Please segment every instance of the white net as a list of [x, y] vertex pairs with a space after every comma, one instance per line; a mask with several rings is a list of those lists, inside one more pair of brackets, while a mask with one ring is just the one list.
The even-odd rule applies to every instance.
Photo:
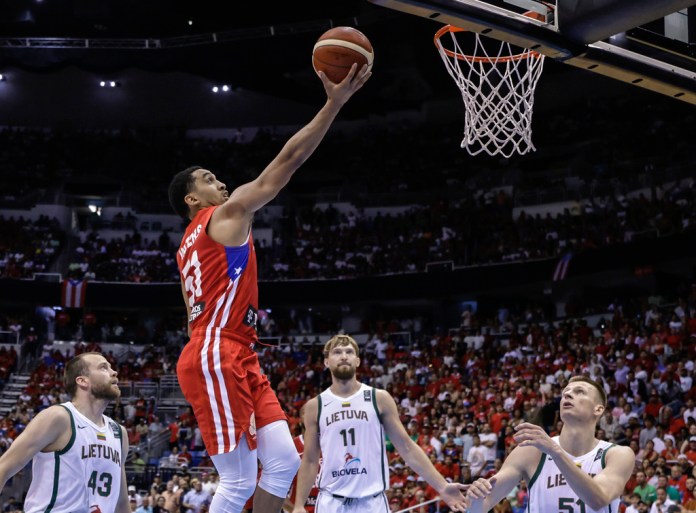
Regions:
[[475, 40], [473, 53], [465, 55], [456, 36], [461, 30], [453, 27], [446, 32], [450, 35], [452, 47], [445, 49], [441, 40], [446, 35], [436, 38], [436, 45], [449, 73], [455, 80], [462, 94], [465, 108], [464, 137], [461, 144], [472, 156], [485, 152], [492, 156], [501, 155], [508, 158], [515, 153], [522, 155], [535, 149], [531, 139], [531, 128], [535, 88], [543, 69], [544, 56], [527, 49], [517, 54], [510, 44], [486, 38], [486, 44], [491, 48], [497, 46], [494, 52], [488, 52], [481, 35], [473, 33]]

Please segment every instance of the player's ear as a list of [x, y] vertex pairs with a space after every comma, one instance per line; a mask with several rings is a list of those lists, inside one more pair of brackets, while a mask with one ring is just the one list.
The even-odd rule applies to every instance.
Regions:
[[196, 194], [193, 192], [189, 192], [184, 198], [184, 199], [186, 203], [189, 207], [197, 205], [200, 201]]
[[78, 385], [79, 386], [84, 386], [88, 384], [88, 380], [87, 376], [81, 375], [76, 377], [76, 382]]

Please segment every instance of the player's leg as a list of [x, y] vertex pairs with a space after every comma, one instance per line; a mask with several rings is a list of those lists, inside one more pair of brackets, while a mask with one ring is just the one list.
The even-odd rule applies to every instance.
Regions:
[[179, 359], [177, 373], [182, 391], [187, 400], [192, 406], [199, 425], [205, 446], [220, 476], [220, 486], [211, 505], [210, 513], [240, 513], [256, 486], [257, 467], [256, 439], [250, 432], [249, 419], [253, 418], [254, 399], [243, 368], [239, 362], [248, 356], [250, 349], [246, 346], [223, 338], [218, 340], [193, 338], [186, 346]]
[[220, 477], [219, 484], [210, 506], [210, 513], [240, 513], [256, 488], [257, 464], [257, 450], [250, 450], [246, 441], [243, 436], [236, 448], [231, 452], [216, 455], [211, 457]]
[[265, 512], [277, 512], [281, 507], [300, 465], [300, 459], [287, 423], [287, 418], [265, 375], [261, 372], [257, 359], [254, 363], [251, 359], [247, 368], [247, 377], [254, 399], [255, 420], [258, 457], [262, 467], [262, 471], [254, 501], [254, 511]]
[[254, 499], [254, 511], [271, 512], [279, 511], [300, 465], [300, 459], [287, 424], [286, 420], [278, 420], [258, 429], [257, 436], [258, 457], [262, 467], [262, 472]]
[[374, 497], [369, 497], [361, 499], [356, 505], [355, 513], [389, 513], [390, 510], [387, 498], [385, 493], [381, 493]]

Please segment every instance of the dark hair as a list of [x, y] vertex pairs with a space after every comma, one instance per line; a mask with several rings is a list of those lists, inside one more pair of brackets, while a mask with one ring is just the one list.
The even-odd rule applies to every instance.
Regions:
[[190, 192], [194, 182], [193, 173], [197, 170], [203, 167], [194, 165], [176, 174], [172, 179], [169, 185], [168, 194], [170, 204], [175, 212], [177, 214], [187, 221], [191, 220], [189, 208], [185, 201], [185, 196]]
[[76, 378], [80, 376], [86, 376], [88, 372], [88, 364], [84, 359], [85, 356], [92, 355], [101, 355], [101, 353], [95, 352], [87, 352], [76, 356], [73, 358], [66, 364], [64, 372], [64, 383], [66, 391], [71, 398], [74, 397], [77, 389]]

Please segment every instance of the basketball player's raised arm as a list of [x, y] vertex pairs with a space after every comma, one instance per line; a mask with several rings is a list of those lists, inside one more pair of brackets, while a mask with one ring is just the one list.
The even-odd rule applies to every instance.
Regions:
[[[53, 406], [42, 411], [29, 423], [25, 429], [14, 441], [0, 459], [0, 491], [4, 487], [7, 481], [26, 466], [29, 461], [41, 450], [52, 451], [61, 450], [70, 437], [71, 429], [69, 414], [65, 408], [58, 406]], [[65, 443], [60, 447], [59, 439], [66, 434]]]
[[489, 482], [495, 480], [490, 495], [482, 499], [475, 498], [470, 494], [466, 495], [470, 504], [469, 509], [469, 513], [485, 513], [491, 510], [519, 483], [520, 479], [529, 479], [531, 474], [530, 469], [530, 462], [536, 465], [540, 457], [540, 451], [532, 447], [516, 447], [505, 460], [501, 468]]
[[129, 450], [128, 434], [126, 430], [123, 426], [119, 426], [121, 430], [122, 449], [121, 456], [121, 483], [118, 500], [115, 509], [115, 513], [131, 513], [129, 502], [129, 498], [127, 490], [127, 477], [125, 471], [125, 463]]
[[315, 482], [318, 471], [320, 454], [320, 448], [318, 426], [317, 422], [318, 410], [318, 402], [316, 397], [306, 403], [303, 421], [305, 427], [304, 440], [304, 451], [300, 467], [297, 476], [296, 492], [293, 513], [302, 513], [306, 512], [304, 505]]
[[228, 200], [222, 207], [226, 216], [231, 218], [248, 217], [272, 200], [289, 181], [293, 174], [314, 152], [324, 137], [339, 111], [354, 93], [361, 88], [371, 75], [367, 69], [367, 65], [358, 70], [355, 64], [344, 80], [338, 84], [332, 83], [323, 73], [319, 75], [328, 97], [325, 104], [311, 121], [290, 138], [276, 157], [256, 179], [235, 189]]

